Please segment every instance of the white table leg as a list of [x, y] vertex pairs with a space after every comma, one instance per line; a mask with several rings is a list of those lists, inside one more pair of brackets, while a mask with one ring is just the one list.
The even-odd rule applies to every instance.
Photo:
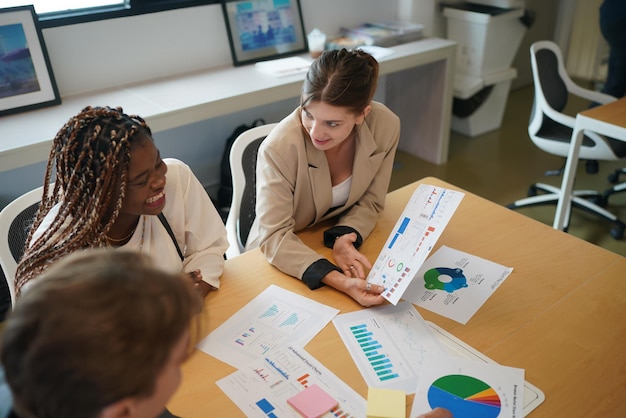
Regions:
[[573, 132], [568, 155], [565, 167], [556, 211], [553, 226], [554, 229], [563, 230], [570, 215], [573, 185], [579, 158], [579, 153], [584, 135], [584, 130], [580, 127], [579, 118], [577, 118]]

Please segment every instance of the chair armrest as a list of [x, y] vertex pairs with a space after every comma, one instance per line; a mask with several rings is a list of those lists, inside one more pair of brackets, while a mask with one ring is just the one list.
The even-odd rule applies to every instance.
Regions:
[[571, 85], [569, 82], [568, 90], [573, 94], [580, 97], [602, 104], [606, 104], [617, 100], [617, 98], [604, 93], [584, 88], [572, 82]]

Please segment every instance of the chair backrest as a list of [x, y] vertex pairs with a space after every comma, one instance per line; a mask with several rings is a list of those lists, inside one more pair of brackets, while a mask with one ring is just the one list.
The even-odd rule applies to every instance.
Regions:
[[537, 64], [538, 78], [541, 88], [541, 93], [552, 108], [559, 112], [563, 111], [567, 103], [568, 97], [568, 92], [566, 84], [559, 73], [561, 60], [560, 51], [547, 47], [537, 49], [534, 55]]
[[17, 265], [24, 252], [27, 238], [42, 197], [43, 187], [39, 187], [17, 198], [6, 206], [0, 213], [0, 263], [8, 288], [12, 307], [15, 303], [15, 292], [14, 281]]
[[227, 217], [226, 226], [230, 246], [226, 254], [227, 258], [231, 258], [244, 252], [245, 245], [251, 228], [255, 218], [256, 192], [256, 168], [258, 149], [262, 142], [278, 123], [272, 123], [252, 128], [242, 133], [233, 143], [230, 153], [230, 161], [233, 189], [232, 203]]
[[[551, 41], [538, 41], [531, 45], [530, 50], [534, 89], [534, 99], [528, 127], [529, 136], [538, 147], [549, 153], [564, 157], [568, 155], [571, 138], [575, 122], [575, 118], [562, 112], [571, 94], [590, 100], [602, 100], [606, 102], [614, 99], [600, 93], [585, 89], [575, 84], [568, 75], [564, 65], [561, 51], [558, 45]], [[592, 132], [586, 132], [580, 152], [580, 159], [609, 160], [614, 160], [626, 155], [626, 143], [598, 135]]]

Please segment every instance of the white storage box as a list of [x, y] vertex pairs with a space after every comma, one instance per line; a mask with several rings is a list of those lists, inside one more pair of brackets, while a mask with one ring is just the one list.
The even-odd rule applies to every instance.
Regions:
[[524, 13], [523, 9], [502, 9], [496, 14], [491, 14], [446, 7], [443, 12], [447, 19], [447, 38], [457, 42], [456, 71], [480, 76], [485, 73], [489, 73], [504, 70], [510, 67], [527, 28], [519, 19]]
[[503, 71], [491, 73], [489, 77], [479, 78], [469, 78], [455, 77], [455, 94], [451, 126], [452, 130], [467, 136], [474, 137], [500, 128], [512, 80], [516, 77], [517, 71], [513, 68], [508, 68]]

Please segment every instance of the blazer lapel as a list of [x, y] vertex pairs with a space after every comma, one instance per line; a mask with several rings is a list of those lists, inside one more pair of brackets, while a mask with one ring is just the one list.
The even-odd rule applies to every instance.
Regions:
[[377, 172], [380, 165], [380, 160], [385, 156], [380, 153], [376, 153], [376, 143], [366, 122], [363, 122], [359, 128], [357, 135], [357, 141], [355, 151], [355, 159], [353, 167], [352, 180], [352, 184], [348, 200], [347, 205], [352, 205], [357, 202], [364, 193], [371, 183], [374, 176]]
[[317, 223], [326, 213], [332, 202], [332, 188], [328, 164], [324, 152], [317, 149], [312, 145], [311, 141], [306, 138], [305, 143], [308, 165], [308, 171], [315, 209], [315, 220], [313, 224]]

